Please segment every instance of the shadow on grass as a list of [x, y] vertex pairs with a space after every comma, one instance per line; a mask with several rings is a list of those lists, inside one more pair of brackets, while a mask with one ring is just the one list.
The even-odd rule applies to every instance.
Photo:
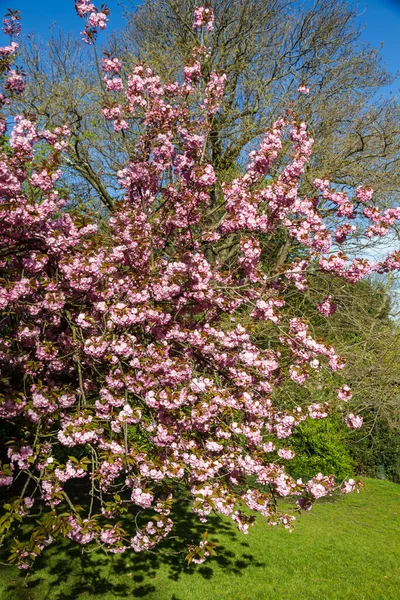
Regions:
[[[68, 600], [93, 597], [97, 598], [109, 594], [116, 598], [150, 598], [157, 590], [156, 583], [157, 573], [162, 572], [172, 581], [178, 581], [183, 574], [188, 575], [196, 573], [205, 579], [210, 580], [214, 577], [216, 569], [239, 576], [247, 567], [265, 567], [264, 563], [258, 562], [248, 550], [249, 545], [231, 523], [211, 514], [207, 524], [200, 524], [194, 514], [182, 509], [172, 516], [175, 525], [172, 537], [159, 546], [154, 552], [137, 553], [127, 550], [123, 555], [105, 554], [100, 551], [82, 552], [82, 548], [67, 541], [60, 542], [49, 548], [37, 559], [33, 573], [26, 577], [22, 572], [7, 586], [8, 600]], [[188, 544], [199, 541], [207, 529], [211, 540], [221, 544], [216, 549], [218, 554], [202, 565], [188, 565], [185, 559]], [[174, 595], [170, 600], [185, 600]]]

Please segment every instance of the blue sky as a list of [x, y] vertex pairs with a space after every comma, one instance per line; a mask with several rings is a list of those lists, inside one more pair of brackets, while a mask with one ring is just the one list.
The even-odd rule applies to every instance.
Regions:
[[[61, 28], [67, 31], [76, 31], [78, 35], [82, 29], [83, 21], [77, 16], [74, 7], [74, 0], [0, 0], [0, 8], [4, 13], [7, 8], [18, 9], [22, 14], [22, 21], [23, 31], [26, 33], [34, 31], [44, 37], [47, 35], [50, 26], [54, 23]], [[118, 29], [122, 24], [122, 9], [119, 0], [93, 0], [94, 4], [99, 7], [104, 3], [110, 8], [112, 20], [109, 25], [109, 29]], [[129, 0], [123, 3], [129, 5]]]
[[[381, 43], [383, 43], [382, 53], [384, 61], [388, 69], [393, 73], [400, 71], [400, 0], [371, 0], [368, 2], [360, 2], [359, 7], [360, 16], [358, 20], [361, 24], [365, 24], [365, 28], [363, 34], [363, 39], [370, 43], [374, 48], [379, 48]], [[391, 90], [396, 91], [400, 89], [400, 82], [397, 82], [390, 87]]]
[[[394, 73], [400, 69], [400, 0], [360, 0], [358, 23], [365, 26], [362, 38], [378, 49], [383, 42], [382, 54], [384, 61], [390, 71]], [[54, 23], [64, 29], [79, 32], [82, 28], [83, 21], [75, 15], [73, 0], [0, 0], [0, 13], [9, 7], [18, 9], [22, 12], [23, 23], [23, 29], [25, 33], [34, 31], [44, 37], [47, 35], [50, 25]], [[122, 26], [122, 9], [120, 0], [108, 0], [107, 4], [111, 11], [111, 21], [109, 25], [109, 30], [118, 29]], [[389, 87], [388, 92], [398, 90], [400, 86], [400, 81]], [[129, 4], [128, 0], [123, 0], [122, 4]], [[100, 5], [103, 0], [94, 3]]]

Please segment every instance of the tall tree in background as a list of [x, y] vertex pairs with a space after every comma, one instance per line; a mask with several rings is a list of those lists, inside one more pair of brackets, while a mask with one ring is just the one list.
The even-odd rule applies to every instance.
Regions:
[[[218, 173], [237, 172], [243, 148], [251, 148], [284, 107], [291, 105], [303, 114], [317, 143], [302, 187], [308, 192], [314, 178], [328, 176], [339, 186], [354, 187], [360, 179], [374, 188], [378, 203], [388, 206], [393, 202], [393, 195], [400, 187], [399, 152], [399, 105], [395, 99], [376, 99], [381, 88], [392, 81], [392, 76], [382, 67], [379, 53], [360, 43], [360, 29], [355, 26], [356, 9], [343, 2], [320, 0], [307, 7], [283, 0], [219, 0], [210, 3], [216, 15], [216, 31], [212, 39], [203, 40], [211, 49], [209, 58], [200, 57], [204, 82], [212, 70], [227, 73], [227, 84], [221, 110], [214, 118], [208, 141], [207, 156]], [[70, 154], [70, 166], [81, 183], [79, 189], [88, 197], [98, 198], [109, 210], [112, 206], [115, 183], [115, 165], [120, 165], [134, 148], [136, 137], [131, 132], [122, 139], [96, 117], [94, 107], [103, 103], [103, 84], [98, 72], [98, 59], [88, 55], [69, 37], [55, 34], [46, 49], [32, 38], [26, 47], [25, 62], [30, 79], [21, 108], [39, 115], [47, 124], [72, 123], [73, 139], [77, 141]], [[109, 45], [109, 51], [123, 58], [127, 71], [139, 61], [149, 64], [163, 80], [183, 77], [182, 64], [190, 59], [196, 40], [191, 21], [196, 2], [192, 0], [145, 0], [136, 11], [127, 14], [128, 23], [125, 29], [114, 36]], [[297, 89], [301, 83], [310, 88], [310, 96], [298, 100]], [[104, 190], [99, 183], [98, 173], [108, 174], [110, 187]]]
[[[216, 15], [217, 26], [213, 38], [204, 42], [212, 49], [205, 73], [211, 70], [226, 72], [228, 82], [221, 111], [214, 120], [210, 140], [210, 154], [216, 169], [226, 171], [233, 168], [243, 148], [252, 143], [280, 113], [283, 106], [297, 105], [297, 89], [302, 82], [311, 90], [310, 99], [303, 97], [300, 107], [314, 136], [318, 139], [309, 179], [329, 174], [338, 185], [354, 186], [362, 174], [364, 180], [384, 195], [389, 195], [399, 188], [399, 107], [395, 100], [376, 101], [376, 93], [393, 79], [382, 66], [378, 51], [360, 43], [361, 30], [355, 25], [356, 9], [347, 3], [328, 0], [319, 0], [309, 7], [298, 2], [251, 0], [217, 0], [210, 3]], [[114, 40], [115, 52], [125, 48], [126, 58], [139, 59], [152, 65], [158, 73], [168, 78], [179, 75], [181, 60], [187, 60], [196, 40], [191, 24], [191, 15], [196, 5], [195, 0], [146, 0], [129, 17], [129, 23], [122, 36]]]

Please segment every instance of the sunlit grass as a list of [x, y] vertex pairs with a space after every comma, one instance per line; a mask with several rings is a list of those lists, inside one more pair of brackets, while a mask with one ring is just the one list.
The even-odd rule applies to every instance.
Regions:
[[[389, 482], [367, 479], [365, 489], [359, 494], [352, 494], [333, 502], [324, 502], [299, 518], [293, 534], [281, 529], [271, 529], [260, 519], [247, 537], [238, 533], [228, 520], [213, 519], [208, 527], [211, 537], [219, 542], [218, 555], [202, 566], [187, 567], [182, 556], [174, 553], [182, 549], [176, 540], [170, 541], [163, 549], [171, 554], [140, 554], [128, 553], [118, 556], [107, 556], [98, 552], [82, 555], [76, 546], [67, 544], [52, 548], [41, 558], [37, 568], [28, 579], [16, 569], [2, 568], [0, 572], [0, 600], [113, 600], [119, 598], [144, 598], [148, 600], [373, 600], [398, 600], [400, 596], [400, 486]], [[198, 536], [202, 530], [191, 520], [181, 523], [181, 533]]]

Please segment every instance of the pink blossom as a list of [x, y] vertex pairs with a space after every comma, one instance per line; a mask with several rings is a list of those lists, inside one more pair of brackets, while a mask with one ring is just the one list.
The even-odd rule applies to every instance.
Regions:
[[1, 486], [5, 486], [7, 487], [13, 484], [13, 479], [12, 475], [6, 475], [2, 473], [0, 473], [0, 488]]
[[3, 24], [2, 31], [7, 35], [11, 37], [15, 35], [15, 36], [19, 36], [19, 35], [21, 31], [21, 26], [19, 20], [20, 20], [18, 16], [14, 15], [13, 15], [9, 18], [4, 18], [3, 20]]
[[11, 42], [8, 46], [2, 47], [0, 47], [0, 55], [2, 58], [6, 58], [16, 53], [20, 45], [15, 42]]
[[289, 460], [293, 459], [295, 455], [295, 453], [291, 450], [280, 448], [277, 453], [278, 453], [279, 456], [284, 459]]
[[106, 25], [109, 20], [105, 14], [101, 12], [91, 12], [89, 16], [89, 22], [90, 26], [95, 28], [98, 27], [102, 30], [105, 29]]
[[122, 67], [122, 63], [121, 62], [118, 58], [114, 57], [115, 58], [103, 58], [101, 63], [103, 72], [109, 72], [117, 74], [119, 73]]
[[373, 195], [373, 191], [372, 188], [360, 186], [356, 188], [356, 196], [359, 201], [363, 202], [367, 202], [371, 199]]
[[10, 70], [8, 76], [5, 87], [12, 91], [19, 93], [21, 93], [25, 90], [26, 82], [24, 76], [19, 73], [15, 70]]
[[326, 418], [328, 415], [328, 407], [327, 403], [323, 404], [314, 403], [308, 407], [309, 416], [313, 419], [319, 419]]
[[352, 429], [357, 429], [362, 427], [363, 421], [363, 417], [358, 415], [353, 415], [355, 414], [351, 413], [346, 417], [345, 422], [348, 427]]
[[345, 494], [355, 491], [359, 492], [358, 485], [357, 487], [357, 483], [354, 479], [350, 479], [346, 481], [345, 481], [341, 489], [341, 491]]
[[310, 90], [309, 89], [306, 85], [302, 84], [301, 84], [298, 89], [298, 92], [302, 94], [308, 95]]
[[186, 82], [187, 81], [194, 81], [200, 78], [201, 76], [201, 66], [199, 62], [195, 61], [192, 65], [184, 67], [184, 73]]
[[327, 317], [335, 313], [337, 309], [337, 306], [333, 303], [331, 302], [332, 298], [332, 296], [331, 295], [327, 295], [323, 301], [322, 303], [318, 304], [317, 308], [320, 313]]
[[103, 4], [100, 11], [90, 0], [75, 0], [75, 8], [78, 16], [85, 20], [85, 28], [81, 33], [83, 41], [88, 44], [94, 43], [98, 30], [104, 30], [109, 20], [107, 16], [109, 12], [108, 8]]
[[348, 402], [352, 397], [352, 393], [351, 388], [347, 385], [346, 384], [337, 390], [337, 396], [339, 400], [343, 400], [344, 402]]
[[93, 4], [88, 0], [77, 0], [75, 3], [75, 8], [77, 12], [80, 17], [85, 17], [86, 14], [89, 13], [93, 12], [95, 8]]
[[196, 30], [199, 28], [206, 27], [208, 32], [212, 32], [214, 27], [214, 14], [211, 8], [197, 7], [194, 12], [194, 16], [193, 29]]

